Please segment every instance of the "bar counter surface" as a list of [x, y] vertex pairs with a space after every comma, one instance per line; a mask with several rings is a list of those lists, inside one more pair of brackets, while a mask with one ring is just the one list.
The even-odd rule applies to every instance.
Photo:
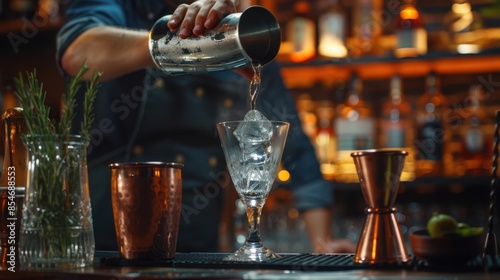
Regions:
[[115, 280], [122, 279], [285, 279], [336, 279], [349, 280], [360, 279], [367, 280], [398, 279], [421, 280], [463, 280], [500, 279], [500, 256], [489, 257], [483, 261], [480, 257], [465, 264], [431, 265], [414, 259], [409, 263], [402, 264], [374, 265], [356, 264], [352, 262], [354, 256], [350, 254], [329, 254], [325, 255], [309, 254], [284, 254], [283, 258], [269, 261], [264, 263], [240, 263], [223, 261], [224, 253], [177, 253], [176, 258], [172, 260], [122, 260], [116, 252], [96, 252], [96, 256], [92, 267], [77, 269], [49, 269], [27, 270], [17, 268], [14, 273], [3, 268], [0, 272], [0, 279], [89, 279], [98, 280], [111, 279]]

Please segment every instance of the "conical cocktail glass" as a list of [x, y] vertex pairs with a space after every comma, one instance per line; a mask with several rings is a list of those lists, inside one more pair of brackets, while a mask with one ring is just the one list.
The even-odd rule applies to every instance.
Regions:
[[223, 122], [216, 125], [231, 177], [238, 194], [240, 198], [245, 205], [249, 224], [248, 235], [244, 246], [225, 259], [235, 261], [263, 261], [280, 257], [280, 256], [263, 245], [260, 233], [260, 220], [262, 208], [265, 203], [272, 186], [274, 182], [285, 144], [288, 132], [289, 124], [285, 122], [271, 121], [266, 120], [262, 121], [241, 121]]

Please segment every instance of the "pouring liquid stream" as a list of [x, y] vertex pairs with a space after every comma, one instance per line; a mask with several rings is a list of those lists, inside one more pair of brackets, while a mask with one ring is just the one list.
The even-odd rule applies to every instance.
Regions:
[[256, 108], [256, 103], [258, 94], [260, 90], [261, 78], [261, 70], [262, 66], [261, 64], [257, 62], [252, 62], [252, 67], [254, 71], [254, 75], [250, 83], [250, 110], [255, 110]]

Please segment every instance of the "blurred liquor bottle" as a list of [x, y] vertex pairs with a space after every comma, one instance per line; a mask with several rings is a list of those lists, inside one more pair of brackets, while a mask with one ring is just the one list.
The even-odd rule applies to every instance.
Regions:
[[[0, 234], [3, 240], [0, 249], [0, 260], [3, 266], [11, 261], [18, 262], [18, 258], [16, 254], [11, 254], [12, 250], [19, 250], [20, 220], [22, 216], [22, 212], [25, 193], [25, 186], [27, 170], [26, 162], [27, 156], [27, 148], [23, 143], [22, 139], [27, 132], [24, 116], [21, 108], [17, 107], [15, 108], [9, 108], [4, 111], [2, 115], [4, 151], [4, 156], [1, 176], [0, 177], [0, 212], [3, 220], [7, 220], [14, 219], [13, 223], [2, 222], [0, 226]], [[9, 236], [9, 241], [7, 245], [7, 236]], [[10, 193], [13, 189], [14, 194]]]
[[340, 0], [321, 0], [318, 4], [318, 10], [322, 12], [318, 20], [318, 26], [319, 40], [318, 51], [319, 55], [328, 58], [341, 58], [347, 56], [346, 41], [346, 16]]
[[301, 122], [304, 132], [310, 139], [313, 143], [316, 136], [317, 126], [317, 117], [314, 111], [315, 107], [314, 101], [312, 101], [311, 97], [308, 93], [304, 93], [299, 95], [296, 102], [299, 118]]
[[328, 101], [323, 101], [317, 107], [316, 112], [318, 119], [317, 131], [315, 139], [315, 143], [316, 152], [320, 165], [321, 171], [325, 179], [333, 179], [335, 174], [334, 162], [335, 158], [336, 142], [335, 136], [333, 128], [334, 112], [333, 104]]
[[[0, 187], [4, 192], [8, 186], [14, 186], [18, 192], [18, 188], [22, 188], [19, 192], [24, 192], [25, 183], [27, 150], [23, 143], [23, 137], [27, 132], [27, 128], [24, 117], [22, 108], [18, 107], [8, 108], [2, 113], [2, 123], [3, 129], [2, 133], [4, 146], [4, 158], [1, 175], [0, 176]], [[11, 180], [13, 176], [16, 176], [15, 181]], [[13, 182], [16, 185], [12, 185]]]
[[10, 10], [12, 14], [12, 17], [17, 18], [27, 18], [30, 20], [32, 20], [35, 14], [38, 7], [38, 0], [10, 0]]
[[416, 138], [414, 143], [416, 151], [417, 172], [417, 176], [445, 175], [444, 165], [446, 154], [446, 142], [449, 134], [448, 127], [444, 118], [444, 113], [448, 106], [448, 102], [446, 98], [441, 92], [438, 78], [435, 72], [431, 72], [427, 77], [426, 82], [426, 92], [420, 98], [418, 104], [417, 113]]
[[355, 57], [367, 55], [375, 56], [383, 53], [379, 43], [380, 36], [382, 32], [383, 22], [381, 16], [383, 0], [354, 0], [352, 8], [352, 37], [348, 45], [349, 53]]
[[362, 90], [362, 82], [356, 72], [352, 74], [349, 93], [344, 103], [339, 106], [336, 113], [334, 128], [336, 135], [337, 143], [337, 147], [335, 167], [335, 177], [337, 181], [346, 182], [358, 182], [358, 177], [351, 154], [353, 151], [375, 148], [375, 134], [376, 125], [371, 108], [369, 108], [361, 98]]
[[396, 29], [397, 45], [395, 51], [395, 57], [415, 57], [419, 55], [423, 55], [427, 53], [427, 33], [424, 26], [422, 17], [416, 6], [415, 0], [403, 0], [400, 12], [396, 22]]
[[483, 89], [480, 85], [472, 85], [469, 90], [468, 103], [467, 101], [468, 106], [464, 108], [464, 112], [462, 113], [466, 118], [461, 128], [461, 145], [463, 165], [465, 168], [465, 174], [470, 175], [489, 175], [491, 172], [491, 165], [493, 154], [492, 142], [493, 136], [492, 132], [493, 128], [492, 124], [488, 123], [487, 116], [484, 109], [483, 102], [485, 95]]
[[19, 107], [19, 102], [17, 98], [15, 93], [14, 88], [11, 84], [6, 84], [0, 88], [1, 96], [2, 100], [0, 101], [1, 105], [2, 112], [4, 112], [9, 108]]
[[292, 51], [290, 55], [290, 60], [294, 62], [304, 62], [313, 59], [316, 55], [316, 26], [314, 18], [312, 15], [312, 9], [309, 1], [297, 1], [294, 5], [294, 17], [287, 23], [286, 34], [287, 39], [292, 45]]
[[410, 181], [415, 179], [415, 154], [413, 148], [413, 141], [414, 139], [412, 110], [410, 105], [405, 98], [402, 88], [402, 81], [399, 75], [393, 75], [391, 79], [389, 98], [383, 105], [382, 115], [380, 121], [380, 143], [382, 148], [395, 148], [404, 150], [408, 152], [408, 155], [405, 159], [405, 164], [401, 176], [401, 181]]
[[477, 53], [481, 51], [482, 44], [484, 43], [483, 21], [478, 12], [472, 10], [472, 7], [469, 1], [465, 0], [454, 0], [449, 13], [445, 17], [444, 23], [448, 32], [449, 38], [449, 45], [452, 51], [460, 53]]

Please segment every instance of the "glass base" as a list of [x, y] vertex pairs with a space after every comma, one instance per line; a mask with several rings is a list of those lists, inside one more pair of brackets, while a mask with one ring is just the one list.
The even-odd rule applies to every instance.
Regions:
[[267, 248], [262, 246], [258, 247], [254, 247], [245, 245], [237, 250], [237, 251], [228, 256], [223, 259], [229, 261], [254, 261], [261, 262], [277, 258], [281, 258], [281, 256], [273, 251]]

